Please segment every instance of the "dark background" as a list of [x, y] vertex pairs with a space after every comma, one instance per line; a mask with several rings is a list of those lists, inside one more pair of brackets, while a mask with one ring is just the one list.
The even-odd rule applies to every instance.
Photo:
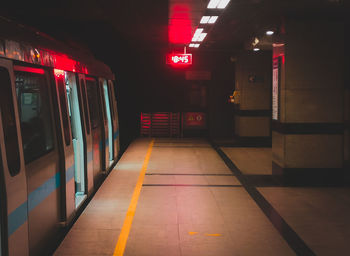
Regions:
[[186, 103], [186, 95], [192, 83], [185, 80], [185, 70], [201, 70], [212, 71], [212, 80], [206, 84], [207, 90], [208, 97], [206, 112], [210, 109], [213, 113], [209, 115], [210, 123], [217, 127], [207, 136], [229, 136], [233, 128], [231, 123], [228, 127], [225, 122], [232, 123], [231, 107], [227, 102], [229, 94], [232, 94], [234, 86], [234, 66], [230, 59], [231, 53], [226, 51], [208, 51], [201, 54], [194, 52], [193, 65], [189, 68], [174, 68], [165, 64], [165, 54], [173, 51], [182, 52], [182, 48], [175, 48], [168, 44], [168, 1], [161, 0], [143, 1], [130, 0], [126, 1], [79, 1], [29, 1], [6, 3], [0, 11], [0, 15], [33, 27], [57, 39], [75, 47], [83, 48], [108, 65], [116, 76], [118, 108], [120, 123], [121, 144], [123, 150], [135, 137], [139, 136], [140, 123], [140, 113], [150, 111], [171, 111], [178, 112], [186, 110], [190, 111], [202, 110], [204, 109], [191, 109]]
[[[120, 123], [121, 144], [124, 150], [130, 141], [139, 135], [140, 112], [145, 111], [177, 111], [191, 110], [186, 103], [186, 98], [193, 83], [185, 80], [185, 69], [175, 69], [164, 64], [166, 52], [183, 51], [182, 46], [170, 45], [168, 41], [168, 18], [169, 6], [167, 0], [80, 0], [42, 1], [32, 0], [30, 1], [7, 1], [1, 4], [0, 14], [13, 20], [34, 27], [47, 34], [72, 46], [82, 48], [90, 52], [98, 59], [109, 65], [116, 76], [118, 108]], [[283, 16], [305, 17], [310, 18], [345, 17], [346, 7], [341, 0], [236, 0], [231, 2], [227, 9], [220, 14], [220, 18], [208, 35], [204, 47], [193, 51], [193, 65], [188, 69], [212, 71], [212, 80], [206, 83], [207, 89], [207, 110], [210, 127], [207, 136], [213, 138], [232, 137], [234, 132], [233, 115], [233, 107], [227, 102], [234, 89], [234, 64], [230, 59], [238, 51], [244, 48], [244, 43], [249, 39], [272, 25], [276, 27], [283, 21]]]

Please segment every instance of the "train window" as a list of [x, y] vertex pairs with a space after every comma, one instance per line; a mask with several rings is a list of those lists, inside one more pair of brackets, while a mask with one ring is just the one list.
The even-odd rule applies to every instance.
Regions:
[[112, 103], [113, 101], [113, 103], [115, 115], [115, 119], [119, 118], [118, 117], [117, 104], [116, 94], [116, 90], [114, 85], [112, 81], [111, 84], [111, 90], [112, 88], [111, 92], [113, 99]]
[[101, 106], [102, 104], [102, 113], [104, 121], [107, 122], [106, 106], [106, 101], [104, 91], [103, 83], [100, 80], [100, 86], [99, 88], [102, 102]]
[[0, 67], [0, 83], [1, 87], [0, 100], [0, 105], [2, 120], [4, 137], [7, 165], [11, 176], [14, 176], [19, 173], [20, 169], [20, 159], [18, 143], [18, 136], [16, 126], [15, 114], [14, 107], [10, 76], [8, 71], [6, 68]]
[[86, 87], [88, 99], [89, 105], [88, 103], [90, 115], [91, 128], [94, 129], [100, 126], [100, 115], [99, 110], [100, 106], [98, 98], [99, 96], [98, 88], [96, 80], [92, 78], [87, 78], [86, 81]]
[[110, 105], [109, 103], [110, 110], [112, 114], [112, 119], [115, 120], [114, 104], [114, 97], [112, 97], [112, 91], [111, 84], [109, 81], [108, 86], [108, 93], [110, 101], [109, 100]]
[[20, 121], [21, 126], [22, 140], [25, 163], [29, 163], [38, 158], [46, 154], [52, 150], [54, 146], [54, 141], [52, 127], [52, 115], [49, 99], [48, 86], [46, 78], [44, 74], [15, 71], [16, 83], [16, 90]]
[[62, 118], [63, 125], [64, 135], [66, 146], [69, 146], [71, 142], [70, 131], [69, 121], [70, 122], [68, 115], [68, 107], [66, 99], [67, 95], [66, 85], [65, 83], [65, 79], [64, 75], [61, 75], [56, 78], [59, 96], [60, 106], [61, 106]]
[[86, 86], [85, 82], [82, 78], [80, 81], [80, 83], [82, 90], [82, 98], [84, 110], [85, 123], [87, 134], [90, 134], [90, 126], [88, 125], [89, 119], [87, 103]]

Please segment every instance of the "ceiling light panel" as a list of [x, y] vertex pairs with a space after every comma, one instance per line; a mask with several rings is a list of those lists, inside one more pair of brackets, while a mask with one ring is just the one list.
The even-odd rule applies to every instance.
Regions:
[[207, 7], [209, 9], [213, 9], [217, 8], [217, 7], [221, 0], [210, 0], [210, 1]]
[[205, 38], [207, 35], [207, 33], [201, 33], [198, 39], [199, 42], [202, 42]]
[[199, 41], [200, 37], [201, 33], [202, 35], [203, 28], [197, 28], [197, 29], [194, 34], [192, 40], [194, 42]]
[[227, 6], [230, 1], [231, 0], [221, 0], [218, 5], [217, 8], [219, 9], [223, 9]]
[[210, 0], [210, 1], [207, 7], [209, 9], [223, 9], [227, 6], [230, 1], [231, 0]]
[[218, 16], [211, 16], [209, 20], [208, 19], [208, 24], [214, 24], [218, 18]]
[[201, 24], [207, 24], [209, 21], [211, 17], [212, 16], [203, 16], [200, 21]]

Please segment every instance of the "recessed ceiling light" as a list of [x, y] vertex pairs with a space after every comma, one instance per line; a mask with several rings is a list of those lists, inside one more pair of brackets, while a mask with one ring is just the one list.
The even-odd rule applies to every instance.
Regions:
[[199, 42], [202, 42], [207, 35], [207, 33], [201, 33], [198, 39]]
[[209, 24], [214, 24], [218, 18], [218, 16], [211, 16], [209, 20], [208, 21]]
[[219, 9], [223, 9], [227, 6], [230, 1], [231, 0], [220, 0], [222, 1], [218, 4], [217, 8]]
[[227, 6], [230, 1], [231, 0], [210, 0], [210, 1], [207, 7], [209, 9], [223, 9]]
[[221, 0], [210, 0], [210, 1], [207, 7], [209, 9], [213, 9], [217, 8], [218, 5]]
[[270, 30], [268, 30], [267, 32], [266, 30], [266, 35], [270, 36], [274, 34], [274, 31]]
[[256, 52], [261, 50], [259, 49], [261, 48], [254, 48], [253, 51], [257, 51]]
[[199, 41], [199, 38], [201, 34], [204, 29], [202, 28], [197, 28], [197, 29], [194, 34], [192, 40], [194, 42]]
[[203, 16], [200, 21], [201, 24], [207, 24], [210, 18], [210, 16]]

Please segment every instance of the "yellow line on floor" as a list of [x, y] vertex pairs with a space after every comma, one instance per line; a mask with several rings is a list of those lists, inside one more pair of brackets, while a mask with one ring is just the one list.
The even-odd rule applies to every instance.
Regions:
[[133, 193], [129, 207], [127, 212], [121, 232], [119, 236], [117, 244], [115, 248], [113, 256], [122, 256], [124, 253], [127, 241], [131, 227], [134, 215], [136, 210], [137, 204], [143, 183], [145, 175], [154, 143], [154, 139], [153, 138], [149, 145], [147, 153], [136, 185]]

